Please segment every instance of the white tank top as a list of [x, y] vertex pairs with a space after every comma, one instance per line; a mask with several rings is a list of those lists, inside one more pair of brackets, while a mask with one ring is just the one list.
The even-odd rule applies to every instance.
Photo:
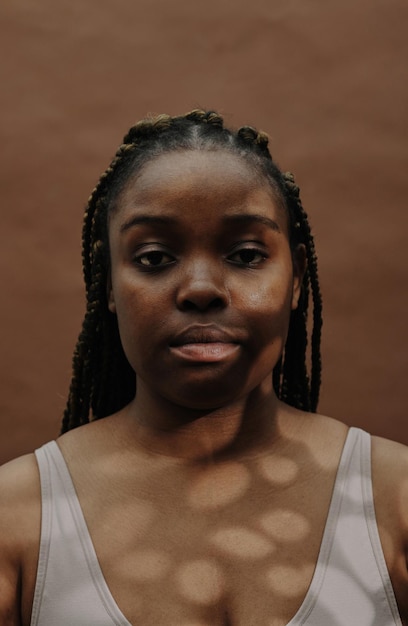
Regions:
[[[374, 511], [371, 478], [371, 451], [370, 436], [360, 429], [350, 428], [339, 465], [320, 551], [312, 581], [302, 605], [287, 626], [402, 626], [393, 590], [381, 547]], [[131, 626], [116, 604], [104, 579], [68, 469], [57, 443], [53, 441], [36, 451], [41, 480], [42, 500], [41, 540], [31, 626]]]

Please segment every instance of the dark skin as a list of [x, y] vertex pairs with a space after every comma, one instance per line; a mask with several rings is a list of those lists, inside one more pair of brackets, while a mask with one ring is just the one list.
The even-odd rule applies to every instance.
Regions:
[[[109, 308], [117, 317], [126, 354], [137, 374], [137, 398], [117, 414], [66, 433], [58, 441], [70, 470], [105, 579], [120, 609], [131, 623], [149, 626], [286, 626], [302, 603], [313, 574], [347, 426], [327, 417], [302, 413], [276, 400], [270, 375], [285, 342], [290, 311], [297, 306], [305, 261], [303, 248], [290, 249], [287, 216], [270, 185], [238, 157], [222, 151], [175, 153], [150, 161], [126, 186], [109, 221], [111, 272], [108, 287]], [[6, 626], [29, 626], [38, 555], [41, 511], [38, 472], [33, 454], [6, 465], [0, 472], [0, 622]], [[407, 624], [408, 456], [404, 446], [373, 437], [373, 485], [379, 532], [402, 618]]]
[[[264, 406], [266, 426], [257, 425], [259, 434], [270, 427], [269, 416], [275, 412], [276, 401], [271, 382], [271, 363], [276, 363], [285, 343], [290, 309], [296, 307], [305, 263], [303, 246], [292, 254], [288, 242], [287, 213], [278, 206], [269, 185], [260, 182], [240, 159], [232, 158], [226, 162], [223, 153], [212, 154], [211, 167], [204, 177], [203, 170], [208, 164], [208, 155], [184, 153], [155, 159], [156, 168], [147, 166], [137, 177], [137, 184], [127, 186], [110, 220], [111, 284], [108, 308], [117, 315], [122, 340], [128, 359], [137, 373], [138, 392], [132, 407], [140, 422], [151, 416], [168, 427], [170, 416], [174, 416], [174, 427], [188, 425], [189, 448], [200, 445], [194, 429], [213, 429], [219, 414], [223, 429], [236, 429], [247, 404], [251, 405], [250, 414], [256, 414], [258, 404]], [[235, 179], [225, 193], [225, 182], [229, 175]], [[182, 180], [176, 177], [180, 170], [186, 172]], [[210, 189], [205, 183], [211, 179]]]

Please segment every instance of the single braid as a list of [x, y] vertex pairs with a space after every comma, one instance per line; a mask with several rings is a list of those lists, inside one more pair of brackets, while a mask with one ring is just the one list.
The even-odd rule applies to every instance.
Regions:
[[224, 125], [223, 119], [221, 115], [214, 111], [207, 111], [199, 109], [196, 109], [187, 114], [176, 119], [182, 120], [185, 119], [200, 124], [210, 124], [215, 127], [223, 129]]
[[245, 142], [259, 147], [262, 151], [266, 151], [268, 147], [269, 141], [269, 137], [266, 133], [262, 131], [258, 131], [250, 126], [244, 126], [237, 130], [237, 136]]
[[[304, 245], [306, 250], [307, 266], [298, 307], [291, 315], [288, 336], [284, 351], [273, 371], [273, 383], [277, 396], [293, 406], [313, 412], [317, 406], [321, 374], [320, 344], [322, 304], [318, 279], [316, 254], [307, 216], [300, 201], [299, 190], [291, 173], [282, 174], [274, 162], [268, 149], [269, 135], [246, 125], [235, 132], [225, 128], [222, 116], [216, 112], [196, 109], [183, 116], [160, 115], [142, 120], [129, 129], [109, 165], [91, 194], [85, 211], [82, 238], [83, 271], [86, 289], [86, 310], [82, 328], [73, 356], [73, 372], [66, 409], [63, 416], [62, 433], [94, 419], [101, 418], [114, 413], [131, 401], [136, 392], [136, 377], [123, 351], [116, 316], [109, 312], [107, 298], [107, 283], [109, 268], [108, 215], [115, 210], [117, 200], [130, 178], [150, 159], [177, 150], [218, 149], [237, 154], [265, 176], [288, 211], [291, 246]], [[309, 377], [306, 357], [308, 342], [307, 316], [310, 289], [312, 294], [313, 310], [313, 325], [311, 343], [311, 364]]]
[[[305, 244], [307, 263], [307, 267], [303, 282], [303, 288], [302, 301], [294, 313], [294, 317], [300, 318], [296, 334], [302, 343], [302, 348], [306, 359], [307, 335], [308, 295], [310, 286], [312, 295], [313, 309], [313, 325], [311, 347], [311, 364], [310, 387], [310, 406], [305, 410], [316, 411], [321, 381], [321, 359], [320, 346], [322, 322], [322, 300], [319, 283], [316, 251], [307, 215], [301, 203], [299, 188], [295, 182], [293, 174], [287, 172], [282, 174], [287, 194], [287, 202], [294, 219], [295, 241], [300, 241]], [[293, 372], [295, 356], [291, 358]], [[294, 341], [294, 337], [290, 337], [289, 346]], [[287, 373], [287, 377], [291, 377], [291, 369]], [[295, 345], [293, 352], [297, 349]]]

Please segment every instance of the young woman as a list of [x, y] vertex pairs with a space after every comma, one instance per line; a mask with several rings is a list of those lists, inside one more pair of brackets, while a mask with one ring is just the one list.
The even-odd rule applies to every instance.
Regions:
[[[270, 157], [267, 136], [247, 126], [235, 132], [224, 128], [222, 118], [214, 112], [194, 111], [182, 117], [161, 116], [140, 122], [130, 130], [89, 200], [84, 222], [83, 257], [88, 306], [74, 357], [74, 372], [61, 437], [32, 454], [5, 465], [0, 472], [0, 621], [3, 626], [299, 626], [386, 626], [408, 624], [408, 455], [405, 448], [315, 413], [319, 393], [321, 304], [313, 239], [292, 175], [281, 173]], [[307, 315], [309, 298], [314, 306], [309, 359]]]

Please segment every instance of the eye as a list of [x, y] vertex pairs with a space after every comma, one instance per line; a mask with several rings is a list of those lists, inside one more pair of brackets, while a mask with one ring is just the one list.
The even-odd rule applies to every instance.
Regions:
[[135, 257], [135, 263], [143, 268], [150, 269], [162, 267], [170, 264], [174, 262], [174, 258], [168, 254], [162, 251], [158, 250], [151, 250], [153, 251], [148, 251]]
[[249, 267], [253, 267], [258, 265], [264, 261], [267, 257], [267, 254], [263, 251], [257, 248], [251, 247], [247, 247], [236, 251], [232, 254], [229, 255], [228, 260], [235, 264], [244, 266]]

